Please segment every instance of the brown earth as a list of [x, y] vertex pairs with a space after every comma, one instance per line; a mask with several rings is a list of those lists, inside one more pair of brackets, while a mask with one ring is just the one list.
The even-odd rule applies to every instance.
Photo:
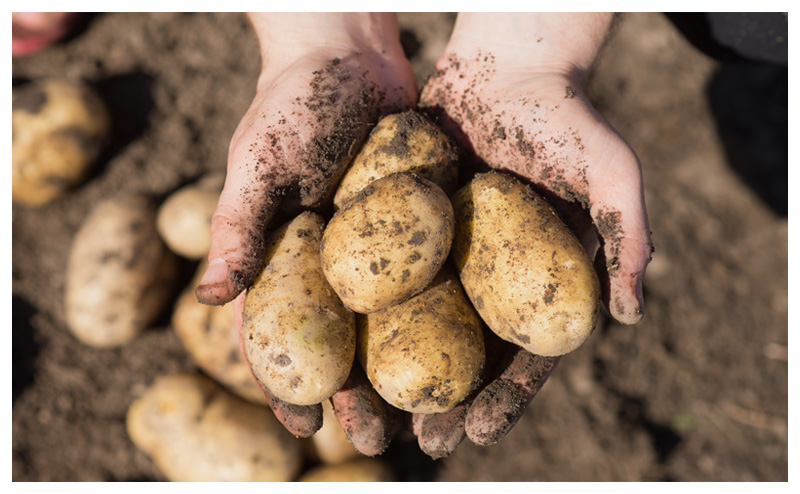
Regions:
[[[511, 434], [496, 445], [482, 448], [465, 441], [451, 457], [435, 462], [422, 455], [413, 441], [399, 436], [385, 455], [401, 480], [479, 481], [573, 480], [780, 481], [788, 480], [788, 306], [786, 180], [786, 67], [717, 62], [690, 45], [665, 16], [657, 14], [629, 14], [603, 54], [589, 87], [598, 107], [636, 150], [643, 165], [648, 211], [657, 249], [645, 281], [646, 317], [636, 328], [605, 320], [587, 344], [564, 359]], [[63, 299], [65, 268], [71, 239], [94, 203], [117, 192], [135, 190], [163, 196], [206, 171], [224, 169], [229, 138], [253, 96], [260, 62], [255, 39], [242, 14], [112, 14], [95, 15], [77, 36], [32, 56], [13, 60], [14, 84], [53, 75], [86, 80], [94, 85], [112, 109], [115, 138], [92, 178], [67, 196], [38, 209], [13, 205], [13, 362], [12, 479], [19, 481], [164, 480], [152, 461], [132, 445], [123, 427], [127, 407], [158, 374], [194, 368], [166, 317], [123, 349], [99, 350], [80, 345], [65, 329]], [[402, 40], [421, 82], [443, 49], [455, 16], [451, 14], [401, 14]], [[193, 269], [187, 265], [185, 283]]]

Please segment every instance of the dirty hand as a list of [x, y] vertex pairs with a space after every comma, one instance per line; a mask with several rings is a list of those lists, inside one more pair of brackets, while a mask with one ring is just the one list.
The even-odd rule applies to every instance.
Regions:
[[605, 38], [612, 19], [612, 14], [460, 14], [445, 54], [437, 64], [437, 71], [422, 91], [420, 104], [439, 117], [439, 123], [460, 141], [461, 147], [470, 151], [491, 167], [508, 171], [528, 180], [548, 196], [579, 204], [589, 212], [602, 242], [596, 261], [607, 308], [615, 320], [632, 325], [642, 319], [644, 308], [640, 285], [652, 251], [639, 162], [634, 152], [590, 103], [583, 88], [584, 80]]
[[[605, 303], [613, 318], [628, 325], [638, 322], [643, 314], [641, 283], [652, 250], [645, 207], [640, 166], [635, 153], [589, 103], [582, 84], [608, 32], [612, 19], [612, 14], [460, 14], [444, 56], [437, 62], [436, 71], [421, 92], [420, 103], [458, 143], [462, 151], [462, 166], [471, 157], [493, 168], [509, 171], [531, 182], [548, 197], [578, 236], [598, 269]], [[487, 445], [497, 442], [513, 427], [558, 362], [558, 357], [541, 357], [515, 347], [496, 343], [487, 338], [487, 369], [491, 367], [490, 356], [495, 354], [494, 376], [478, 394], [448, 413], [414, 417], [413, 427], [422, 449], [435, 458], [449, 455], [466, 435], [477, 444]]]
[[[254, 100], [231, 140], [225, 185], [212, 220], [209, 266], [195, 293], [201, 303], [217, 305], [235, 300], [234, 312], [241, 345], [242, 312], [245, 292], [263, 265], [265, 228], [278, 210], [298, 212], [324, 203], [373, 124], [383, 115], [405, 110], [415, 105], [418, 93], [415, 77], [399, 43], [399, 29], [394, 15], [388, 14], [251, 14], [250, 18], [259, 40], [263, 65]], [[392, 424], [367, 382], [350, 380], [332, 399], [343, 424], [349, 421], [348, 404], [353, 403], [359, 412], [358, 427], [350, 433], [351, 440], [359, 451], [372, 455], [383, 452], [392, 434], [386, 431]], [[281, 401], [264, 390], [272, 409], [288, 430], [298, 436], [309, 437], [321, 426], [321, 406], [298, 406]]]
[[398, 27], [392, 14], [252, 14], [251, 19], [260, 42], [263, 64], [254, 100], [232, 137], [225, 185], [212, 220], [209, 266], [195, 293], [202, 303], [217, 305], [231, 301], [251, 283], [262, 266], [265, 228], [280, 206], [284, 209], [310, 209], [323, 203], [372, 126], [382, 114], [403, 110], [415, 104], [417, 95], [416, 81], [399, 43]]

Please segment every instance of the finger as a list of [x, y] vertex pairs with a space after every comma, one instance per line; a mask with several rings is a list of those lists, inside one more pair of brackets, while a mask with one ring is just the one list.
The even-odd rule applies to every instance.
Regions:
[[[590, 212], [603, 246], [598, 252], [595, 262], [600, 278], [604, 302], [610, 313], [616, 320], [625, 324], [636, 324], [644, 315], [644, 302], [642, 292], [642, 281], [652, 253], [652, 245], [644, 199], [642, 179], [638, 159], [632, 150], [626, 146], [620, 148], [621, 152], [613, 157], [613, 165], [603, 168], [607, 171], [603, 174], [592, 172], [589, 180], [592, 185], [590, 194], [592, 206]], [[614, 173], [607, 172], [614, 169]]]
[[463, 402], [448, 412], [433, 414], [414, 414], [422, 416], [417, 419], [419, 421], [416, 432], [420, 449], [433, 459], [439, 459], [449, 456], [463, 440], [466, 436], [465, 423], [468, 407], [468, 402]]
[[406, 414], [405, 426], [407, 430], [412, 434], [417, 437], [420, 435], [422, 426], [425, 416], [425, 414], [417, 413]]
[[358, 364], [354, 364], [349, 377], [341, 389], [330, 398], [335, 414], [345, 433], [347, 438], [357, 451], [367, 456], [374, 456], [383, 453], [401, 424], [401, 418], [399, 410], [387, 404], [374, 389]]
[[244, 166], [240, 166], [235, 163], [237, 156], [232, 153], [232, 163], [229, 167], [224, 187], [217, 207], [212, 217], [210, 250], [208, 256], [209, 264], [195, 292], [199, 302], [210, 305], [222, 305], [232, 300], [253, 282], [262, 266], [265, 246], [264, 237], [267, 224], [279, 207], [281, 192], [287, 184], [282, 180], [255, 180]]
[[270, 407], [276, 417], [290, 433], [297, 437], [304, 438], [310, 437], [320, 429], [322, 425], [322, 408], [321, 404], [311, 405], [297, 405], [286, 402], [277, 398], [272, 395], [259, 383], [267, 398]]
[[547, 379], [561, 357], [544, 357], [532, 354], [520, 348], [516, 352], [510, 364], [501, 375], [478, 394], [467, 412], [465, 427], [466, 434], [474, 443], [485, 446], [493, 444], [505, 436], [521, 417], [525, 409]]
[[[274, 414], [289, 432], [298, 437], [311, 437], [322, 425], [322, 406], [318, 404], [308, 406], [294, 405], [281, 400], [273, 396], [260, 381], [253, 376], [267, 399], [268, 403]], [[240, 351], [249, 369], [250, 365], [244, 348], [243, 333], [243, 313], [246, 291], [243, 291], [234, 301], [234, 319]]]

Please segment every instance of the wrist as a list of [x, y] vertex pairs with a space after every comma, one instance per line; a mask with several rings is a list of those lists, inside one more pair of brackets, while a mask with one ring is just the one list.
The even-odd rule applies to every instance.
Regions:
[[490, 56], [497, 66], [522, 73], [558, 73], [581, 82], [591, 67], [606, 39], [613, 19], [613, 13], [460, 13], [444, 57], [454, 54], [461, 58], [473, 59], [479, 56]]
[[307, 55], [320, 52], [344, 54], [355, 53], [367, 55], [374, 53], [386, 58], [397, 56], [404, 56], [399, 40], [399, 29], [395, 15], [391, 13], [250, 13], [249, 17], [257, 35], [262, 57], [262, 70], [288, 65], [296, 60]]

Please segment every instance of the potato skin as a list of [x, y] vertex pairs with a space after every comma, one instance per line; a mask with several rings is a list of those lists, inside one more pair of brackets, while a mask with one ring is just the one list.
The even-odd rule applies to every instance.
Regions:
[[325, 230], [321, 250], [322, 265], [326, 277], [346, 306], [355, 312], [368, 313], [387, 308], [402, 302], [421, 291], [429, 284], [446, 260], [453, 239], [454, 225], [452, 205], [443, 190], [432, 182], [409, 173], [396, 173], [375, 181], [364, 189], [342, 209], [336, 212]]
[[390, 404], [405, 411], [428, 414], [448, 412], [465, 399], [481, 383], [485, 364], [485, 351], [481, 320], [469, 302], [454, 271], [446, 266], [423, 292], [400, 304], [387, 309], [358, 317], [358, 337], [357, 356], [377, 392]]
[[197, 301], [194, 291], [207, 267], [207, 261], [203, 261], [198, 267], [194, 278], [181, 294], [175, 306], [172, 317], [172, 325], [187, 351], [200, 369], [234, 393], [247, 400], [258, 404], [267, 405], [268, 401], [252, 375], [251, 371], [241, 352], [234, 323], [234, 303], [221, 306], [208, 306]]
[[160, 377], [130, 407], [127, 414], [127, 428], [130, 438], [137, 447], [149, 455], [167, 478], [172, 481], [290, 481], [298, 474], [301, 465], [303, 442], [291, 436], [267, 408], [249, 403], [229, 393], [209, 379], [199, 374], [174, 374]]
[[14, 202], [37, 206], [52, 201], [83, 181], [110, 134], [110, 119], [104, 103], [91, 88], [81, 83], [55, 79], [49, 79], [28, 84], [14, 91], [12, 105], [12, 198]]
[[467, 294], [484, 321], [498, 336], [535, 354], [545, 356], [558, 356], [574, 350], [588, 338], [594, 329], [599, 311], [599, 282], [591, 261], [579, 242], [549, 204], [516, 178], [499, 172], [477, 174], [473, 180], [454, 195], [453, 202], [457, 220], [452, 256]]
[[384, 462], [376, 458], [357, 458], [344, 463], [332, 465], [324, 465], [313, 468], [301, 476], [297, 482], [394, 482], [394, 476], [392, 472]]
[[164, 202], [159, 209], [157, 219], [157, 225], [159, 233], [169, 248], [174, 252], [186, 258], [199, 260], [206, 256], [210, 247], [210, 236], [211, 218], [215, 211], [224, 182], [225, 176], [221, 173], [214, 173], [201, 178], [198, 182], [185, 186], [171, 194]]
[[67, 325], [76, 338], [88, 345], [98, 347], [120, 346], [130, 341], [156, 317], [169, 301], [176, 269], [174, 256], [161, 241], [155, 226], [155, 206], [148, 198], [138, 195], [126, 195], [109, 199], [96, 205], [78, 231], [73, 241], [67, 266], [65, 296], [65, 308]]
[[287, 402], [299, 405], [317, 404], [328, 398], [341, 387], [347, 378], [354, 359], [355, 347], [355, 327], [354, 314], [343, 305], [324, 277], [320, 263], [319, 248], [325, 221], [317, 214], [305, 212], [275, 232], [267, 243], [264, 267], [248, 291], [245, 299], [243, 333], [245, 350], [254, 374], [273, 395]]
[[341, 180], [334, 197], [334, 206], [339, 209], [352, 199], [366, 186], [378, 179], [396, 172], [409, 172], [436, 183], [449, 195], [456, 190], [458, 176], [455, 152], [451, 141], [436, 125], [413, 109], [405, 112], [386, 116], [378, 122]]

